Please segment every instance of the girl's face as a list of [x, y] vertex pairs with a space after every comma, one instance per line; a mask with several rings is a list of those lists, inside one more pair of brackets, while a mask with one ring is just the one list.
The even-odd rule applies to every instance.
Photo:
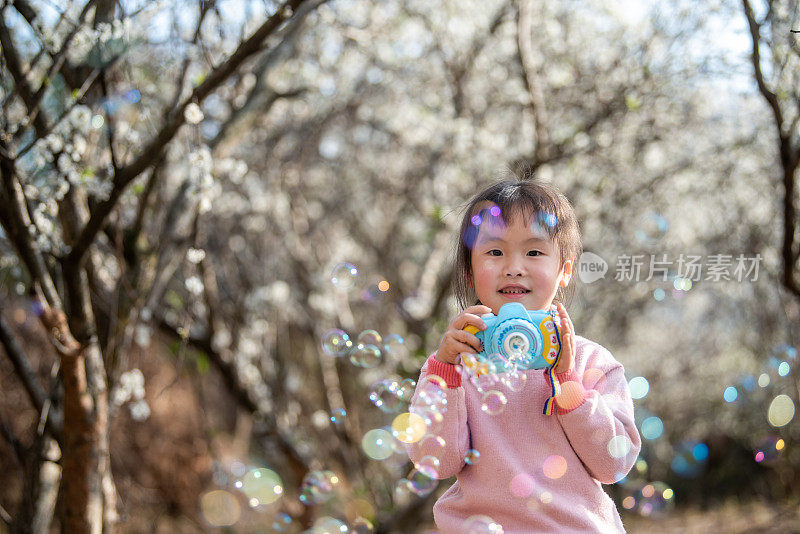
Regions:
[[557, 243], [545, 233], [538, 231], [538, 225], [525, 224], [528, 218], [516, 213], [506, 225], [487, 217], [481, 226], [471, 255], [472, 276], [471, 283], [481, 303], [489, 307], [497, 315], [502, 305], [512, 302], [522, 303], [528, 310], [549, 309], [559, 286], [566, 286], [570, 280], [573, 260], [568, 260], [561, 267]]

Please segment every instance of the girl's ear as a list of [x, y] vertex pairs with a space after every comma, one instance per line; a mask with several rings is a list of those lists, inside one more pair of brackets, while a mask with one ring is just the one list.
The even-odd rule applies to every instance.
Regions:
[[569, 283], [571, 279], [572, 274], [573, 260], [569, 258], [564, 264], [562, 268], [561, 277], [559, 284], [562, 287], [566, 287]]

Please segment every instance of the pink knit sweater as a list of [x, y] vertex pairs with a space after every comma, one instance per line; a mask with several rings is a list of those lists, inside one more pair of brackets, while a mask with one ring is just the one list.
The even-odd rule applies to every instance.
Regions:
[[[434, 519], [441, 534], [461, 534], [468, 531], [468, 519], [478, 515], [488, 516], [501, 526], [505, 534], [541, 532], [625, 532], [616, 507], [600, 485], [613, 483], [626, 476], [636, 460], [641, 443], [634, 421], [634, 411], [623, 368], [605, 347], [576, 335], [575, 370], [557, 376], [562, 386], [562, 393], [557, 400], [558, 414], [543, 415], [542, 410], [551, 389], [543, 370], [528, 370], [525, 386], [516, 393], [503, 385], [493, 388], [506, 396], [508, 402], [502, 412], [493, 416], [482, 410], [482, 396], [465, 373], [463, 378], [456, 366], [440, 362], [431, 356], [422, 369], [410, 411], [430, 415], [431, 395], [420, 395], [430, 373], [445, 379], [446, 410], [440, 423], [433, 420], [428, 431], [445, 439], [444, 449], [438, 439], [423, 439], [407, 448], [415, 464], [428, 454], [439, 457], [438, 478], [446, 479], [456, 474], [457, 480], [433, 506]], [[464, 461], [470, 448], [477, 450], [481, 457], [471, 465]]]

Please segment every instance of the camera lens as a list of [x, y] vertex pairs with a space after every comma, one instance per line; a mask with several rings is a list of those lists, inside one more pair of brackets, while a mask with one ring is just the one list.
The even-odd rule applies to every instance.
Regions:
[[526, 335], [520, 332], [512, 332], [504, 339], [503, 346], [505, 352], [508, 357], [515, 358], [522, 358], [527, 354], [530, 347], [530, 343]]

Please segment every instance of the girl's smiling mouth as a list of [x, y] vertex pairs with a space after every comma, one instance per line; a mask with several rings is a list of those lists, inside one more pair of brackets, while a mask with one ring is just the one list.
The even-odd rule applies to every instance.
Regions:
[[502, 288], [497, 292], [508, 298], [520, 298], [530, 293], [530, 290], [520, 285], [510, 285]]

